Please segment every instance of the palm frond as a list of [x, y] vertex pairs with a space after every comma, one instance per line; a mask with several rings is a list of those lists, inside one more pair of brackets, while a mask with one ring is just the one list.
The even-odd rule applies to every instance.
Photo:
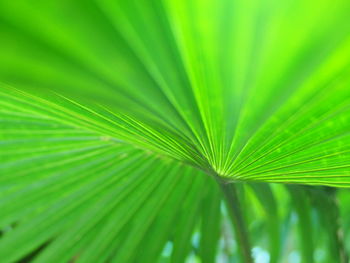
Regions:
[[[339, 234], [349, 225], [347, 189], [337, 191], [330, 187], [350, 187], [350, 25], [349, 20], [350, 2], [346, 0], [297, 1], [243, 0], [227, 1], [199, 0], [122, 1], [100, 0], [0, 1], [0, 262], [201, 262], [205, 263], [235, 260], [247, 263], [259, 260], [259, 255], [273, 263], [295, 257], [306, 263], [335, 261], [345, 263], [347, 259], [349, 233]], [[265, 183], [284, 183], [288, 186]], [[318, 234], [317, 227], [325, 230]]]

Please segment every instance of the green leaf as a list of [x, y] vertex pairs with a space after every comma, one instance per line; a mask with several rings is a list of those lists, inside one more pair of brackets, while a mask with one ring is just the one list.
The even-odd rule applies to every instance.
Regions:
[[[35, 262], [65, 262], [73, 259], [83, 262], [90, 260], [98, 262], [108, 260], [127, 262], [133, 258], [139, 260], [137, 252], [140, 246], [147, 243], [148, 232], [152, 225], [159, 232], [163, 227], [165, 233], [162, 244], [171, 238], [173, 233], [168, 231], [170, 225], [158, 220], [159, 215], [166, 214], [171, 218], [183, 214], [184, 224], [188, 216], [187, 212], [195, 201], [199, 204], [207, 191], [202, 192], [204, 184], [211, 179], [200, 172], [168, 159], [152, 155], [110, 138], [102, 137], [96, 132], [69, 126], [63, 123], [71, 121], [61, 114], [62, 123], [58, 122], [54, 116], [51, 120], [44, 115], [39, 104], [21, 108], [16, 99], [7, 95], [2, 112], [6, 119], [6, 129], [2, 129], [3, 144], [7, 149], [8, 156], [1, 165], [2, 172], [1, 184], [2, 190], [0, 206], [3, 216], [0, 221], [1, 228], [11, 228], [0, 241], [0, 253], [8, 263], [17, 260], [44, 244], [46, 249], [35, 258]], [[189, 226], [187, 235], [191, 236], [193, 226], [199, 223], [202, 214], [201, 210], [193, 210], [192, 228]], [[184, 238], [173, 239], [174, 246], [184, 246]], [[193, 194], [183, 203], [178, 201], [189, 191]], [[21, 138], [22, 142], [13, 150], [17, 138]], [[127, 229], [129, 234], [126, 238], [122, 231]], [[98, 120], [94, 129], [99, 130]], [[16, 172], [13, 174], [7, 173], [8, 170]], [[18, 123], [18, 115], [22, 119]], [[19, 110], [15, 112], [12, 106]]]
[[[327, 0], [317, 4], [317, 13], [307, 11], [314, 1], [299, 2], [290, 7], [287, 2], [253, 1], [248, 5], [241, 1], [195, 2], [163, 0], [149, 4], [143, 0], [139, 3], [103, 0], [99, 1], [65, 1], [1, 2], [1, 47], [0, 80], [42, 98], [51, 89], [77, 104], [76, 110], [88, 109], [85, 115], [100, 114], [104, 121], [116, 123], [112, 136], [191, 164], [229, 180], [249, 180], [347, 186], [349, 182], [349, 104], [349, 41], [350, 27], [347, 22], [348, 1], [339, 0], [335, 3]], [[289, 18], [293, 13], [298, 21], [295, 25]], [[223, 43], [224, 50], [218, 50], [219, 43]], [[206, 20], [212, 15], [221, 19]], [[226, 20], [226, 32], [222, 30]], [[48, 101], [57, 100], [51, 96]]]
[[[328, 224], [338, 220], [338, 211], [330, 207], [337, 202], [315, 189], [312, 200], [302, 186], [288, 186], [288, 194], [262, 183], [278, 183], [338, 187], [350, 187], [350, 26], [349, 22], [350, 2], [346, 0], [296, 1], [252, 0], [198, 0], [122, 1], [100, 0], [10, 1], [0, 0], [0, 255], [4, 262], [28, 261], [41, 262], [210, 262], [235, 260], [241, 254], [241, 262], [289, 260], [289, 254], [301, 252], [304, 262], [317, 261], [318, 249], [326, 247], [328, 251], [320, 261], [331, 258], [346, 259], [344, 241], [335, 234], [340, 226], [323, 227], [323, 244], [315, 239], [311, 226]], [[300, 229], [300, 244], [290, 246], [289, 241], [295, 240], [293, 228]], [[298, 216], [298, 223], [293, 221], [293, 209], [288, 205], [289, 197]], [[347, 208], [342, 204], [339, 214], [346, 214]], [[332, 213], [323, 217], [326, 205]], [[227, 227], [227, 211], [233, 224]], [[245, 182], [249, 187], [239, 186], [235, 182]], [[292, 231], [282, 230], [288, 225]], [[259, 233], [269, 236], [259, 238]]]

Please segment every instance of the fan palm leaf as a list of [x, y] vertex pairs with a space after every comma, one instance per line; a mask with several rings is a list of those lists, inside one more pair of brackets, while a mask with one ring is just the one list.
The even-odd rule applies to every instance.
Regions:
[[[346, 198], [339, 192], [341, 203], [338, 210], [335, 190], [326, 187], [348, 187], [350, 183], [350, 27], [349, 19], [350, 3], [346, 0], [298, 1], [242, 0], [198, 1], [171, 0], [151, 1], [65, 1], [0, 1], [0, 190], [0, 254], [3, 262], [212, 262], [238, 259], [245, 263], [264, 255], [274, 263], [297, 250], [304, 263], [329, 261], [346, 262], [346, 250], [339, 223], [326, 227], [346, 211]], [[315, 239], [314, 223], [326, 229]], [[270, 185], [265, 183], [277, 183], [309, 185], [314, 187]], [[317, 259], [314, 252], [319, 250], [327, 251]]]

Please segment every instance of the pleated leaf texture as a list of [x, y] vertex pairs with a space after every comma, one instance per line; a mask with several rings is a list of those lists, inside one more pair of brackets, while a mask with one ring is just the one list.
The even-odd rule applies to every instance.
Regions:
[[[0, 262], [155, 262], [165, 253], [164, 247], [172, 245], [170, 261], [159, 262], [185, 262], [191, 248], [195, 230], [201, 233], [199, 256], [203, 262], [214, 262], [224, 208], [222, 203], [228, 185], [259, 182], [348, 187], [350, 182], [350, 1], [346, 0], [214, 0], [87, 0], [0, 0], [0, 258]], [[276, 204], [269, 185], [251, 184], [251, 190], [261, 202], [270, 223], [269, 240], [278, 247], [280, 233], [273, 232]], [[247, 248], [247, 241], [238, 237], [238, 246], [242, 245], [244, 262], [252, 262], [244, 252]], [[292, 186], [289, 194], [299, 196], [298, 188]], [[271, 252], [271, 262], [277, 262], [278, 252]]]

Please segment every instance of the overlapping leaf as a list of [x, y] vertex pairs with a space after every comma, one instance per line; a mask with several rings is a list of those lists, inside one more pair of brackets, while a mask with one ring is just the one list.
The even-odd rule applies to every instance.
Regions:
[[[192, 234], [202, 219], [218, 228], [220, 222], [209, 218], [214, 215], [202, 213], [204, 207], [221, 199], [217, 187], [211, 179], [195, 169], [155, 155], [151, 155], [108, 136], [109, 132], [104, 133], [103, 124], [98, 122], [98, 117], [85, 119], [79, 127], [79, 121], [72, 120], [69, 112], [57, 112], [57, 117], [44, 109], [48, 102], [24, 100], [25, 94], [21, 93], [20, 98], [8, 93], [1, 96], [1, 175], [0, 229], [4, 230], [0, 245], [0, 253], [3, 262], [11, 262], [21, 259], [30, 252], [37, 250], [32, 257], [40, 251], [40, 255], [35, 257], [35, 262], [67, 262], [73, 259], [78, 262], [103, 262], [107, 261], [122, 262], [141, 262], [145, 256], [149, 262], [157, 259], [167, 241], [173, 241], [175, 262], [181, 262], [187, 257], [190, 250]], [[178, 231], [171, 227], [180, 217], [188, 224], [187, 231]], [[213, 233], [208, 233], [208, 237], [215, 244], [219, 236]], [[146, 246], [153, 239], [150, 250], [143, 251], [139, 248]], [[212, 252], [204, 251], [204, 256], [208, 254], [215, 255], [215, 247]], [[220, 217], [220, 213], [213, 208], [213, 213]], [[53, 103], [50, 110], [55, 111]]]

